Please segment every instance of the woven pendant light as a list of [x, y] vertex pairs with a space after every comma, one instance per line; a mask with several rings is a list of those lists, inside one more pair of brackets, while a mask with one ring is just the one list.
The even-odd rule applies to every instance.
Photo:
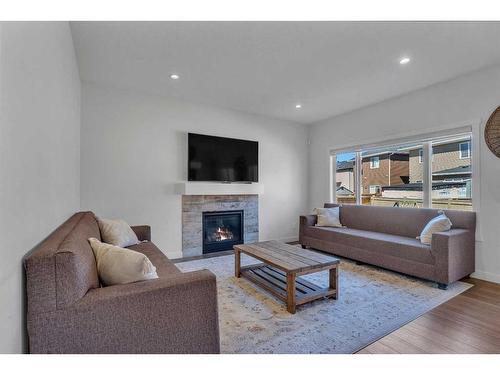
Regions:
[[500, 107], [498, 107], [492, 114], [488, 120], [486, 125], [484, 134], [486, 143], [489, 148], [496, 156], [500, 158]]

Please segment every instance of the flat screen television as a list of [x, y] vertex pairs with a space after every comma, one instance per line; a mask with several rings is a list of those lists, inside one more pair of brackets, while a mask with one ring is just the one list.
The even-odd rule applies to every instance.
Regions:
[[192, 133], [188, 133], [188, 181], [195, 181], [243, 182], [258, 182], [258, 142], [238, 139], [197, 134]]

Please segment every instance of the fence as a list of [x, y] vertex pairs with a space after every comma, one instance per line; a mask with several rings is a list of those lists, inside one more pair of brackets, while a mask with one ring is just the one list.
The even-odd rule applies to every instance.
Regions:
[[[400, 207], [409, 207], [422, 208], [422, 199], [392, 198], [384, 198], [375, 196], [365, 195], [362, 198], [362, 204], [365, 205], [381, 206]], [[450, 209], [466, 211], [472, 211], [472, 203], [470, 199], [432, 199], [432, 207], [439, 209]], [[356, 204], [355, 196], [340, 196], [336, 198], [338, 202], [344, 204]]]

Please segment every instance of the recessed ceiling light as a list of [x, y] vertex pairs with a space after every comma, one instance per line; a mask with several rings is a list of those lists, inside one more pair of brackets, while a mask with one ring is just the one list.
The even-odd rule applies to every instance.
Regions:
[[303, 106], [299, 103], [295, 105], [296, 110], [297, 109], [301, 109], [302, 107]]
[[400, 59], [399, 63], [402, 65], [408, 64], [409, 63], [411, 59], [408, 57], [404, 57]]
[[176, 80], [180, 78], [181, 77], [177, 74], [171, 74], [170, 77], [172, 80]]

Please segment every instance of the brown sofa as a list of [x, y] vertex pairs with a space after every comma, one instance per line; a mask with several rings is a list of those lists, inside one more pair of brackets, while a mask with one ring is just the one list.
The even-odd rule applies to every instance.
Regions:
[[[436, 233], [432, 236], [432, 245], [424, 245], [416, 238], [430, 219], [438, 215], [439, 210], [431, 209], [365, 206], [344, 204], [340, 206], [340, 221], [347, 228], [315, 227], [317, 217], [313, 215], [301, 216], [299, 241], [303, 247], [310, 247], [341, 256], [436, 282], [440, 288], [445, 289], [447, 285], [472, 273], [475, 269], [475, 239], [476, 217], [474, 212], [448, 210], [444, 211], [453, 224], [451, 231]], [[336, 204], [325, 204], [325, 207], [336, 207]]]
[[27, 298], [27, 327], [30, 353], [219, 353], [219, 337], [216, 282], [215, 276], [207, 270], [185, 273], [181, 273], [175, 266], [150, 240], [150, 226], [132, 227], [142, 242], [129, 248], [146, 254], [156, 267], [159, 279], [100, 288], [94, 255], [87, 239], [93, 237], [100, 239], [99, 227], [93, 212], [80, 212], [72, 216], [31, 252], [25, 259]]

